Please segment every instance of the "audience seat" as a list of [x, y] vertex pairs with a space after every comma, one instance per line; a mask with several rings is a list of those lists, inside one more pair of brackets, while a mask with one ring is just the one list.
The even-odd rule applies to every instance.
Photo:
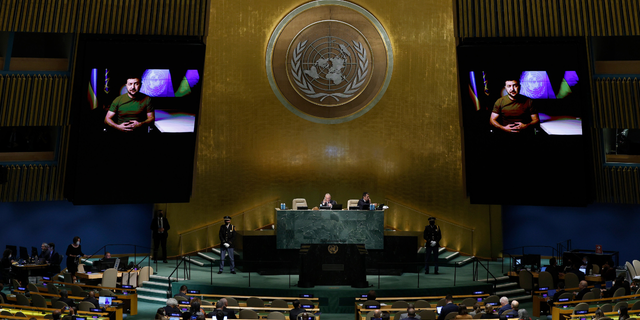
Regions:
[[64, 274], [63, 272], [63, 278], [64, 276], [63, 282], [68, 283], [73, 283], [73, 279], [70, 273], [65, 272]]
[[65, 302], [61, 301], [55, 301], [52, 306], [52, 307], [56, 309], [60, 309], [64, 308], [68, 306]]
[[[436, 315], [434, 311], [432, 310], [423, 310], [418, 313], [420, 316], [422, 320], [434, 320], [436, 319]], [[424, 301], [423, 299], [422, 301]], [[416, 307], [417, 309], [417, 306]]]
[[626, 260], [625, 264], [627, 271], [632, 279], [636, 277], [637, 275], [636, 269], [635, 268], [632, 264], [627, 261]]
[[292, 210], [297, 210], [297, 209], [299, 206], [308, 207], [306, 199], [302, 198], [297, 198], [292, 200]]
[[633, 266], [636, 272], [636, 277], [639, 271], [640, 273], [640, 261], [638, 260], [633, 260]]
[[485, 299], [484, 299], [483, 303], [499, 303], [500, 301], [500, 297], [496, 295], [490, 295], [490, 296]]
[[579, 279], [577, 275], [573, 273], [567, 273], [566, 272], [564, 281], [565, 283], [565, 288], [569, 289], [570, 288], [578, 288], [579, 284]]
[[30, 306], [31, 304], [29, 299], [23, 294], [17, 293], [16, 296], [16, 305], [26, 306]]
[[49, 313], [50, 314], [46, 314], [44, 317], [44, 319], [53, 319], [53, 314]]
[[545, 271], [546, 272], [541, 272], [539, 273], [538, 284], [538, 288], [545, 288], [553, 289], [555, 288], [554, 284], [553, 277], [550, 273]]
[[140, 287], [142, 286], [144, 281], [149, 281], [150, 279], [150, 275], [154, 274], [153, 273], [153, 268], [149, 266], [142, 267], [138, 275], [138, 286]]
[[363, 307], [372, 306], [376, 306], [380, 307], [380, 302], [375, 300], [368, 300], [363, 303]]
[[301, 304], [302, 305], [310, 305], [315, 306], [313, 302], [311, 300], [305, 299], [299, 299], [299, 301]]
[[15, 312], [17, 313], [13, 316], [19, 317], [22, 317], [27, 318], [27, 317], [24, 313], [19, 311], [20, 312]]
[[617, 304], [614, 306], [612, 311], [615, 312], [616, 312], [623, 306], [627, 306], [628, 308], [628, 303], [626, 301], [622, 301], [622, 302], [615, 303]]
[[115, 293], [108, 289], [103, 289], [99, 290], [99, 296], [111, 297], [115, 297], [116, 296]]
[[238, 307], [239, 305], [236, 299], [231, 297], [226, 297], [228, 306], [234, 306]]
[[178, 302], [183, 301], [189, 301], [189, 299], [183, 296], [179, 295], [175, 295], [174, 297]]
[[0, 315], [13, 316], [13, 314], [8, 311], [4, 310], [0, 312]]
[[479, 312], [473, 316], [473, 319], [482, 319], [480, 318], [484, 315], [483, 314]]
[[613, 297], [617, 297], [624, 296], [626, 292], [625, 288], [619, 288], [614, 292]]
[[349, 209], [351, 207], [357, 207], [358, 205], [359, 199], [349, 199], [347, 202], [347, 209]]
[[51, 294], [59, 295], [59, 292], [58, 287], [51, 283], [47, 285], [47, 292]]
[[392, 304], [391, 308], [407, 308], [409, 304], [407, 303], [409, 302], [404, 301], [400, 300], [402, 301], [397, 301]]
[[36, 294], [32, 293], [31, 296], [31, 300], [34, 307], [47, 308], [48, 308], [46, 299], [42, 296], [40, 294]]
[[634, 303], [630, 310], [640, 310], [640, 301], [638, 301]]
[[601, 298], [601, 289], [599, 288], [592, 288], [591, 291], [594, 295], [594, 299], [598, 299]]
[[106, 270], [105, 270], [103, 274], [102, 283], [101, 281], [101, 286], [106, 287], [110, 287], [115, 288], [116, 286], [117, 279], [118, 273], [116, 269], [114, 268], [110, 268]]
[[577, 311], [582, 311], [587, 310], [588, 312], [589, 308], [589, 304], [582, 302], [584, 303], [580, 303], [575, 306], [572, 314], [576, 314]]
[[455, 318], [458, 314], [458, 312], [451, 312], [447, 314], [444, 320], [449, 320]]
[[414, 307], [417, 309], [424, 308], [430, 308], [431, 306], [429, 302], [425, 300], [418, 300], [414, 303]]
[[286, 320], [286, 318], [284, 314], [280, 312], [272, 312], [268, 314], [267, 319], [284, 320]]
[[68, 295], [70, 295], [84, 298], [89, 296], [88, 292], [85, 291], [80, 287], [76, 285], [68, 285], [67, 288], [71, 289], [71, 294]]
[[278, 308], [289, 308], [288, 304], [285, 300], [281, 299], [276, 299], [272, 301], [271, 306], [271, 307]]
[[35, 292], [35, 293], [39, 292], [39, 291], [38, 287], [34, 284], [32, 283], [28, 283], [27, 286], [27, 288], [30, 293]]
[[81, 301], [78, 306], [78, 310], [83, 311], [90, 311], [91, 308], [96, 308], [96, 307], [92, 302], [86, 301]]
[[521, 289], [523, 289], [528, 292], [532, 290], [533, 290], [533, 276], [530, 271], [525, 270], [521, 270], [519, 273], [519, 284]]
[[587, 292], [587, 294], [586, 292], [582, 298], [582, 300], [590, 300], [594, 299], [595, 296], [593, 292]]
[[612, 312], [613, 310], [613, 308], [611, 304], [610, 303], [606, 303], [602, 305], [601, 304], [600, 308], [604, 313], [608, 312]]
[[247, 299], [246, 302], [247, 307], [264, 307], [264, 302], [263, 300], [256, 297], [251, 297]]
[[559, 297], [559, 299], [569, 298], [569, 301], [571, 301], [573, 300], [575, 295], [574, 296], [573, 292], [566, 292], [562, 294]]
[[600, 274], [600, 266], [596, 264], [592, 264], [592, 272], [595, 274]]
[[401, 314], [405, 312], [402, 311], [400, 311], [396, 312], [393, 316], [393, 320], [400, 320], [401, 318]]
[[212, 305], [214, 304], [210, 301], [205, 300], [201, 300], [201, 305]]
[[463, 304], [467, 307], [471, 307], [471, 308], [478, 302], [477, 299], [473, 298], [466, 298], [459, 304]]
[[444, 306], [448, 303], [447, 302], [445, 298], [442, 298], [442, 299], [438, 301], [436, 306]]
[[249, 309], [244, 309], [240, 311], [239, 314], [238, 318], [241, 319], [259, 319], [259, 316], [256, 311]]

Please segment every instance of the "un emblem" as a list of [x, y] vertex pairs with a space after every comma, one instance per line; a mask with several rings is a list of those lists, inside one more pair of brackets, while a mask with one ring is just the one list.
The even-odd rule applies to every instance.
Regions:
[[354, 119], [370, 110], [380, 99], [386, 90], [391, 77], [393, 61], [393, 56], [388, 37], [381, 25], [370, 13], [361, 7], [345, 1], [331, 0], [322, 0], [302, 5], [287, 15], [276, 28], [268, 44], [266, 66], [270, 84], [274, 92], [283, 105], [302, 118], [319, 123], [340, 123]]
[[329, 245], [328, 248], [327, 247], [329, 253], [332, 254], [332, 255], [337, 253], [339, 249], [340, 248], [336, 245]]

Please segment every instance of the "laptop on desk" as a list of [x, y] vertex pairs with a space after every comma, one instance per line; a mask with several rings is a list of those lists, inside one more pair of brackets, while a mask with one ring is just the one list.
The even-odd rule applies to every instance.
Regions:
[[330, 209], [334, 210], [342, 210], [343, 206], [342, 204], [337, 204]]
[[103, 308], [106, 307], [111, 307], [113, 298], [114, 297], [100, 296], [98, 299], [99, 306]]

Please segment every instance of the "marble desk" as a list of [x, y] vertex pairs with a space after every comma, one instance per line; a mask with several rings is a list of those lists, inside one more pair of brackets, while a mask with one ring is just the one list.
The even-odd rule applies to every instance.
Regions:
[[276, 236], [277, 249], [300, 249], [300, 244], [365, 244], [366, 249], [384, 249], [384, 210], [378, 210], [371, 211], [365, 210], [284, 210], [276, 209], [277, 213]]

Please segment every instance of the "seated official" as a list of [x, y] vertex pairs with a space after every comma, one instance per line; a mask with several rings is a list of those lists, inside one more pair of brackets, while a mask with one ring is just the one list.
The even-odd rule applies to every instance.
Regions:
[[[403, 313], [400, 315], [400, 319], [404, 319], [408, 318], [415, 319], [421, 319], [420, 315], [415, 314], [415, 311], [414, 304], [410, 303], [407, 308], [407, 313]], [[413, 317], [410, 317], [411, 313], [411, 310], [413, 310]]]
[[582, 300], [583, 297], [586, 293], [592, 291], [588, 288], [588, 284], [587, 281], [583, 281], [585, 280], [579, 282], [579, 292], [576, 293], [576, 296], [574, 300]]
[[64, 290], [64, 289], [60, 291], [60, 295], [61, 297], [56, 301], [61, 301], [65, 303], [70, 307], [74, 307], [76, 306], [74, 301], [73, 300], [68, 298], [68, 294], [67, 290]]
[[98, 301], [95, 297], [95, 291], [91, 290], [93, 291], [89, 291], [89, 296], [82, 300], [82, 301], [86, 301], [91, 302], [94, 306], [94, 308], [97, 308], [99, 306], [99, 302]]
[[[223, 302], [221, 298], [216, 304], [216, 309], [206, 315], [206, 318], [223, 319], [225, 318], [223, 317], [227, 317], [227, 319], [231, 319], [229, 313], [224, 311], [225, 306], [225, 302]], [[235, 314], [234, 316], [233, 320], [234, 318], [235, 320]]]
[[324, 198], [321, 204], [319, 205], [322, 207], [327, 207], [327, 206], [331, 208], [335, 205], [337, 205], [337, 202], [331, 199], [331, 195], [328, 193], [326, 193]]
[[292, 320], [296, 320], [299, 314], [306, 312], [306, 310], [305, 309], [300, 307], [301, 304], [299, 300], [294, 300], [292, 304], [293, 304], [293, 310], [292, 308], [289, 312], [289, 319]]
[[101, 261], [105, 261], [107, 259], [111, 259], [111, 255], [110, 252], [106, 252], [103, 258], [99, 260]]
[[501, 306], [498, 310], [498, 312], [497, 312], [499, 316], [502, 315], [503, 312], [507, 310], [512, 309], [508, 299], [506, 296], [502, 296], [504, 297], [501, 297], [499, 301], [500, 301]]
[[49, 244], [47, 243], [42, 243], [41, 246], [41, 254], [40, 252], [38, 263], [41, 264], [46, 264], [50, 263], [51, 259], [51, 253], [49, 250]]
[[470, 315], [469, 314], [465, 304], [461, 304], [457, 307], [459, 307], [458, 315], [456, 315], [455, 319], [472, 319], [474, 318]]
[[625, 277], [626, 273], [623, 273], [618, 276], [615, 281], [614, 285], [609, 289], [603, 290], [603, 293], [604, 297], [612, 297], [616, 290], [620, 288], [624, 288], [625, 290], [625, 295], [629, 295], [631, 294], [630, 285], [628, 281], [627, 281]]
[[495, 319], [499, 318], [499, 317], [493, 308], [494, 307], [490, 304], [488, 302], [485, 306], [485, 311], [483, 315], [482, 314], [481, 319]]
[[188, 290], [186, 285], [182, 285], [179, 290], [179, 294], [178, 292], [174, 297], [180, 296], [185, 298], [188, 299], [190, 298], [187, 295], [187, 290]]
[[[362, 197], [363, 198], [358, 201], [358, 208], [362, 210], [369, 210], [370, 208], [371, 201], [368, 192], [364, 192]], [[377, 203], [373, 203], [375, 207], [376, 206], [377, 208]]]
[[164, 306], [165, 312], [165, 314], [168, 316], [172, 314], [181, 314], [181, 310], [178, 307], [178, 303], [176, 299], [174, 298], [171, 298], [167, 299], [167, 300], [165, 308]]
[[437, 319], [440, 320], [444, 320], [449, 313], [454, 312], [458, 312], [459, 310], [457, 305], [453, 304], [453, 298], [451, 294], [448, 294], [445, 298], [446, 302], [445, 306], [442, 307], [440, 314]]

